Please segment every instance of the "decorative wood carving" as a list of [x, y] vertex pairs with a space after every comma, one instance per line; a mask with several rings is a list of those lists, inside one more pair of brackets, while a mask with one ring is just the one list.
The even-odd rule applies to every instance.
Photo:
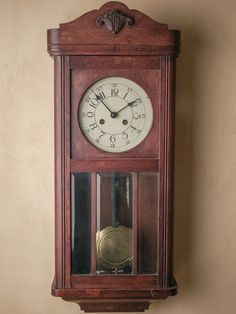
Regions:
[[106, 24], [107, 28], [114, 34], [118, 33], [123, 27], [125, 25], [130, 26], [134, 24], [134, 22], [133, 18], [129, 17], [119, 10], [115, 9], [114, 9], [105, 14], [97, 19], [97, 24], [101, 26], [102, 25]]

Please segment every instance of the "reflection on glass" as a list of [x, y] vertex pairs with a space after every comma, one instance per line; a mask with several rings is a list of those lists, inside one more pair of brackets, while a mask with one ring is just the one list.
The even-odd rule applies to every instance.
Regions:
[[72, 244], [72, 274], [89, 274], [91, 271], [91, 205], [91, 178], [89, 173], [77, 173], [71, 175], [71, 222]]
[[132, 269], [132, 187], [132, 175], [129, 173], [99, 173], [97, 176], [97, 274], [104, 274], [115, 273], [124, 274], [131, 273]]
[[158, 231], [158, 211], [157, 213], [158, 203], [159, 179], [158, 173], [147, 172], [145, 173], [139, 173], [138, 176], [138, 274], [157, 274], [157, 267], [158, 259], [157, 261], [158, 243], [157, 239]]

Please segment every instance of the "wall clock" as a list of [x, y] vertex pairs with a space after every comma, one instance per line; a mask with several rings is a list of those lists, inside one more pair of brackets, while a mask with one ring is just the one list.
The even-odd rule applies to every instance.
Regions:
[[77, 303], [87, 312], [115, 312], [143, 311], [148, 308], [151, 301], [166, 298], [177, 293], [177, 287], [173, 274], [173, 169], [175, 62], [180, 46], [180, 32], [175, 30], [169, 30], [167, 25], [156, 22], [137, 10], [131, 10], [120, 2], [108, 2], [99, 9], [91, 11], [71, 22], [62, 24], [59, 28], [48, 30], [48, 52], [54, 58], [55, 72], [55, 276], [52, 286], [52, 295]]

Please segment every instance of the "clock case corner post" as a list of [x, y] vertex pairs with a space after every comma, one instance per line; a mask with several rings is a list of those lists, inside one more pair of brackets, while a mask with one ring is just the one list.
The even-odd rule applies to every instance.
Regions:
[[161, 114], [162, 118], [160, 127], [162, 135], [161, 136], [162, 142], [161, 140], [160, 173], [161, 196], [160, 201], [160, 229], [161, 227], [160, 236], [160, 254], [161, 258], [160, 273], [160, 285], [164, 288], [172, 287], [176, 286], [177, 290], [177, 284], [174, 277], [173, 270], [174, 238], [174, 172], [175, 138], [175, 92], [176, 70], [176, 58], [175, 54], [170, 56], [160, 56], [161, 80]]
[[55, 182], [55, 276], [53, 284], [53, 290], [56, 289], [70, 288], [71, 284], [70, 265], [70, 250], [71, 248], [70, 237], [70, 157], [70, 97], [69, 93], [70, 87], [70, 71], [69, 64], [70, 56], [55, 55], [54, 58], [54, 134], [55, 141], [54, 139], [55, 176], [54, 174]]

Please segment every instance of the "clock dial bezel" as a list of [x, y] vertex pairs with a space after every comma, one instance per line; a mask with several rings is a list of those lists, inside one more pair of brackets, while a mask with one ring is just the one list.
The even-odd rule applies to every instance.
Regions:
[[132, 80], [119, 76], [109, 76], [99, 79], [87, 88], [80, 100], [78, 108], [78, 122], [82, 133], [89, 142], [98, 149], [110, 153], [119, 153], [128, 151], [134, 148], [143, 142], [150, 132], [153, 122], [153, 108], [149, 97], [145, 90], [138, 84]]

